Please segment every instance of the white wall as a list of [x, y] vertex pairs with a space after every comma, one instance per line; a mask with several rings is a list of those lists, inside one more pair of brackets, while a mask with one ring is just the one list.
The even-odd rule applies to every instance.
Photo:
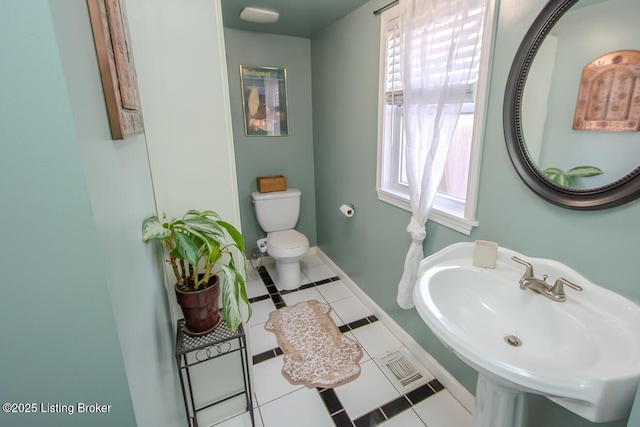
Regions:
[[[240, 219], [228, 90], [221, 6], [220, 2], [208, 0], [127, 0], [128, 17], [137, 73], [158, 214], [165, 212], [171, 216], [181, 216], [189, 209], [211, 209], [219, 213], [222, 218], [240, 228]], [[175, 301], [173, 294], [174, 277], [169, 277], [167, 286], [171, 301]], [[178, 306], [172, 303], [174, 318], [181, 317]]]

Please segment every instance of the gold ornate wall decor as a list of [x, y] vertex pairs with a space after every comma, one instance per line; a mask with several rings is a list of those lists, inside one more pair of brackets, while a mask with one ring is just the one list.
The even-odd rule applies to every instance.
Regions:
[[640, 131], [640, 50], [620, 50], [603, 55], [585, 66], [583, 70], [573, 124], [573, 129], [580, 130], [615, 131]]
[[140, 105], [135, 68], [132, 53], [125, 7], [121, 0], [87, 0], [105, 98], [112, 136], [114, 140], [124, 139], [133, 135], [144, 133], [144, 127]]

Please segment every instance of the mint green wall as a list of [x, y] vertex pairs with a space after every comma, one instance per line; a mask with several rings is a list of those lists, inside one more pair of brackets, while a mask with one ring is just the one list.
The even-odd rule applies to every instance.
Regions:
[[[378, 70], [379, 19], [372, 14], [374, 10], [387, 4], [388, 0], [373, 0], [314, 37], [311, 41], [313, 86], [314, 158], [316, 176], [316, 209], [318, 245], [333, 260], [369, 295], [468, 389], [475, 391], [476, 373], [461, 362], [441, 345], [424, 324], [415, 310], [404, 311], [396, 305], [396, 291], [410, 239], [405, 230], [411, 215], [407, 212], [377, 200], [375, 188]], [[636, 202], [614, 209], [592, 212], [575, 212], [548, 204], [530, 192], [514, 171], [506, 150], [502, 128], [502, 110], [504, 90], [511, 62], [526, 30], [545, 4], [547, 0], [502, 0], [500, 7], [486, 129], [484, 141], [477, 220], [481, 224], [469, 237], [429, 221], [427, 228], [426, 255], [456, 242], [480, 239], [492, 240], [527, 255], [554, 258], [575, 268], [593, 281], [633, 299], [640, 300], [640, 285], [634, 270], [640, 233], [637, 222], [640, 217], [640, 205]], [[533, 397], [529, 406], [529, 426], [578, 427], [593, 425], [543, 398]], [[355, 203], [356, 215], [349, 220], [339, 214], [337, 207], [344, 202]], [[610, 427], [627, 425], [625, 421], [597, 425]]]
[[145, 245], [139, 240], [141, 219], [156, 212], [145, 135], [141, 135], [117, 141], [111, 139], [105, 104], [86, 1], [72, 0], [49, 0], [70, 102], [96, 229], [100, 248], [99, 256], [102, 261], [132, 401], [138, 426], [178, 425], [184, 422], [184, 411], [176, 373], [174, 355], [174, 326], [170, 319], [168, 303], [159, 256], [153, 245]]
[[0, 248], [0, 261], [2, 268], [2, 297], [0, 301], [0, 340], [2, 347], [0, 354], [0, 402], [65, 404], [74, 405], [80, 402], [112, 405], [109, 414], [0, 414], [0, 424], [15, 426], [132, 426], [136, 424], [117, 332], [101, 250], [100, 237], [95, 225], [71, 108], [48, 3], [43, 0], [24, 0], [19, 2], [2, 2], [0, 8], [0, 76], [2, 83], [0, 124], [2, 142], [0, 199], [2, 203], [0, 220], [4, 226]]
[[[257, 223], [249, 194], [257, 189], [256, 178], [260, 176], [285, 174], [288, 187], [299, 188], [302, 192], [300, 217], [296, 229], [307, 236], [311, 246], [316, 246], [316, 216], [313, 155], [313, 136], [311, 90], [311, 60], [310, 43], [308, 39], [242, 31], [226, 28], [225, 36], [230, 98], [234, 137], [239, 200], [243, 234], [247, 244], [247, 254], [254, 247], [257, 239], [264, 235]], [[239, 65], [278, 67], [286, 67], [287, 79], [289, 128], [289, 136], [275, 137], [248, 137], [244, 135]]]
[[636, 396], [632, 410], [631, 415], [629, 419], [628, 427], [639, 426], [640, 424], [640, 387], [639, 390], [636, 394]]
[[[396, 302], [396, 292], [410, 240], [406, 230], [410, 217], [408, 212], [379, 201], [375, 190], [376, 174], [378, 70], [379, 20], [371, 12], [387, 3], [382, 1], [372, 1], [318, 35], [312, 41], [312, 58], [314, 117], [314, 155], [316, 175], [318, 246], [333, 260], [373, 299], [452, 373], [471, 389], [475, 387], [474, 371], [453, 357], [431, 334], [414, 310], [401, 310]], [[427, 238], [430, 242], [439, 237], [451, 242], [463, 240], [465, 236], [429, 223]], [[357, 213], [351, 218], [343, 217], [336, 207], [343, 203], [353, 203]]]

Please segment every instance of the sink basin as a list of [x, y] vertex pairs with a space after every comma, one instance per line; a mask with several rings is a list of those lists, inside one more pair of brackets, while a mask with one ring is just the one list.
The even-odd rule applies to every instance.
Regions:
[[[414, 295], [416, 309], [437, 338], [464, 361], [479, 372], [481, 378], [476, 396], [476, 413], [478, 409], [478, 394], [487, 389], [486, 381], [507, 389], [509, 393], [532, 393], [544, 395], [569, 410], [593, 422], [611, 421], [628, 417], [640, 378], [640, 307], [622, 296], [598, 286], [565, 265], [548, 259], [533, 258], [502, 247], [498, 248], [495, 269], [473, 266], [474, 243], [460, 243], [448, 247], [422, 261], [420, 265]], [[526, 268], [510, 259], [514, 255], [533, 264], [535, 277], [547, 276], [552, 285], [559, 276], [583, 287], [581, 292], [566, 288], [567, 302], [556, 302], [530, 290], [521, 290], [518, 283]], [[517, 425], [517, 421], [510, 419], [504, 425]]]

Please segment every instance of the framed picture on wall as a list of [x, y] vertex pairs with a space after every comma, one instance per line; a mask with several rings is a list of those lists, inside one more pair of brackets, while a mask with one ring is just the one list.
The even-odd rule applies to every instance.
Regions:
[[286, 68], [260, 67], [240, 65], [240, 72], [245, 136], [285, 136], [289, 134], [288, 122]]
[[123, 0], [87, 0], [102, 83], [110, 126], [112, 139], [117, 140], [144, 133], [144, 127], [140, 105], [137, 81], [130, 40], [125, 8]]

